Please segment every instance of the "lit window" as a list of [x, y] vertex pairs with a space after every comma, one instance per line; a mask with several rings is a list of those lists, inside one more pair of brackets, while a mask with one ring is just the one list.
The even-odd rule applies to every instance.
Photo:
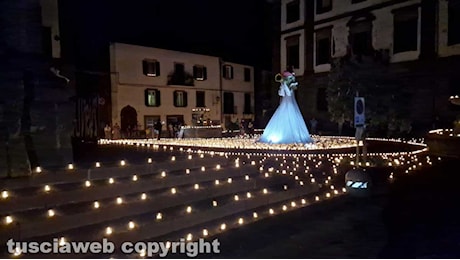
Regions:
[[143, 66], [143, 74], [150, 77], [156, 77], [160, 75], [160, 66], [159, 62], [155, 60], [151, 60], [145, 59], [142, 64]]
[[195, 80], [202, 81], [207, 79], [207, 70], [205, 66], [200, 65], [196, 65], [194, 66], [193, 67], [193, 75]]
[[160, 106], [160, 91], [156, 89], [146, 89], [145, 92], [145, 105], [149, 107], [156, 107]]
[[174, 105], [177, 107], [186, 107], [187, 105], [187, 92], [183, 91], [174, 91]]

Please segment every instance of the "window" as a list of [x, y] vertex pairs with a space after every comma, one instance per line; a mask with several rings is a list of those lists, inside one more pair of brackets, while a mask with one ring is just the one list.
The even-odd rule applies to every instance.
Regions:
[[326, 88], [319, 88], [317, 94], [317, 110], [320, 111], [328, 111], [328, 107], [327, 98]]
[[233, 79], [233, 66], [229, 65], [224, 65], [223, 68], [223, 77], [226, 79]]
[[299, 20], [300, 18], [300, 4], [299, 0], [294, 0], [286, 5], [286, 23], [291, 23]]
[[174, 91], [174, 106], [179, 107], [186, 107], [187, 105], [187, 92], [185, 91]]
[[251, 93], [245, 93], [244, 96], [244, 109], [243, 114], [252, 114], [251, 103]]
[[147, 115], [145, 116], [144, 117], [144, 125], [145, 129], [149, 128], [153, 128], [155, 123], [161, 118], [159, 115]]
[[205, 102], [205, 91], [196, 91], [196, 107], [206, 107]]
[[331, 10], [332, 8], [332, 0], [316, 0], [316, 13], [319, 14], [327, 12]]
[[418, 35], [418, 8], [412, 8], [410, 9], [393, 10], [394, 18], [393, 49], [393, 53], [396, 53], [408, 51], [417, 51]]
[[146, 89], [145, 92], [145, 105], [149, 107], [159, 107], [161, 103], [160, 102], [160, 91], [156, 89]]
[[143, 64], [143, 74], [150, 77], [156, 77], [160, 75], [160, 66], [159, 62], [155, 60], [151, 60], [145, 59], [142, 64]]
[[300, 62], [300, 49], [299, 40], [300, 36], [299, 35], [296, 35], [285, 38], [286, 42], [286, 63], [287, 67], [299, 68]]
[[459, 44], [460, 42], [460, 0], [449, 0], [448, 3], [448, 45]]
[[249, 82], [251, 81], [251, 72], [250, 68], [244, 68], [244, 81]]
[[315, 32], [316, 38], [316, 65], [327, 64], [331, 63], [330, 62], [331, 52], [331, 27], [326, 27], [328, 28], [321, 29]]
[[197, 80], [202, 81], [207, 79], [207, 70], [205, 66], [199, 65], [194, 65], [193, 68], [193, 76], [195, 80]]
[[224, 114], [234, 114], [234, 94], [231, 92], [224, 92]]
[[364, 55], [371, 55], [373, 50], [372, 43], [372, 21], [364, 21], [360, 22], [354, 23], [348, 26], [350, 26], [349, 32], [350, 30], [349, 42], [352, 48], [353, 54], [358, 56], [358, 60]]

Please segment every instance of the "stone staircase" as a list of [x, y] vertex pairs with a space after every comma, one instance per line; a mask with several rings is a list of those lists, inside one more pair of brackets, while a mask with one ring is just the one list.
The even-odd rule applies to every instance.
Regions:
[[[52, 241], [63, 236], [66, 241], [100, 241], [105, 237], [117, 245], [125, 241], [159, 241], [159, 239], [174, 241], [183, 238], [194, 240], [211, 236], [220, 232], [309, 204], [324, 198], [329, 198], [345, 193], [341, 188], [330, 187], [333, 163], [326, 157], [314, 161], [301, 156], [285, 159], [282, 163], [273, 158], [244, 156], [240, 158], [235, 156], [202, 154], [191, 154], [184, 152], [167, 155], [163, 161], [145, 160], [145, 164], [131, 164], [85, 169], [74, 168], [56, 172], [42, 172], [24, 180], [12, 180], [4, 183], [2, 195], [7, 193], [7, 197], [0, 200], [0, 213], [3, 222], [0, 228], [0, 243], [5, 244], [11, 237], [16, 241]], [[33, 257], [62, 257], [66, 258], [99, 257], [94, 255], [74, 255], [70, 254], [46, 255], [34, 254]], [[115, 256], [126, 257], [122, 252], [116, 251]], [[11, 257], [4, 247], [4, 257]], [[127, 257], [139, 257], [138, 252]], [[26, 253], [18, 256], [29, 257]]]

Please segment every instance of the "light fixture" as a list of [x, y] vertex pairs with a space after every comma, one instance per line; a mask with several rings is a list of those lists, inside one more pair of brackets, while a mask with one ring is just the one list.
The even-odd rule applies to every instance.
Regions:
[[52, 217], [55, 216], [55, 211], [53, 209], [49, 209], [48, 212], [48, 217]]
[[128, 228], [130, 229], [134, 229], [135, 227], [135, 223], [132, 221], [131, 220], [128, 224]]
[[105, 233], [107, 235], [111, 235], [113, 232], [113, 230], [110, 226], [106, 228]]
[[5, 222], [7, 225], [12, 223], [14, 221], [13, 218], [14, 217], [12, 217], [8, 215], [8, 216], [5, 217]]

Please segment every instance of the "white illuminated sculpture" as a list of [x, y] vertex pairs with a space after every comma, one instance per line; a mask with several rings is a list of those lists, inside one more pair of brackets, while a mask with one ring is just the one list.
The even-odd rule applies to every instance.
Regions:
[[300, 110], [295, 98], [294, 91], [297, 87], [298, 83], [295, 80], [294, 74], [288, 71], [275, 75], [275, 80], [280, 83], [280, 87], [278, 93], [281, 98], [281, 102], [279, 106], [268, 123], [262, 135], [259, 140], [259, 142], [273, 144], [308, 143], [312, 143], [312, 139], [310, 135]]

